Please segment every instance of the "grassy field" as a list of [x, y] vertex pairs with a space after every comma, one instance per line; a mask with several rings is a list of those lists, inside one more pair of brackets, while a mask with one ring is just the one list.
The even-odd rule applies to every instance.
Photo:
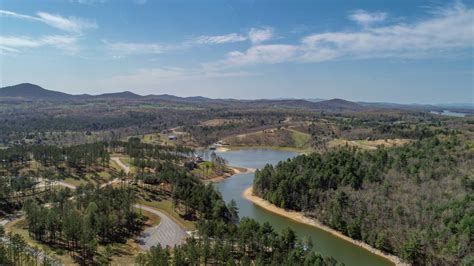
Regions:
[[230, 144], [230, 149], [253, 148], [263, 148], [296, 152], [301, 153], [308, 153], [312, 151], [311, 146], [311, 135], [291, 128], [275, 128], [237, 135], [225, 138], [224, 141]]
[[290, 131], [296, 148], [305, 148], [309, 146], [311, 139], [311, 135], [309, 134], [298, 131], [291, 129], [287, 129]]

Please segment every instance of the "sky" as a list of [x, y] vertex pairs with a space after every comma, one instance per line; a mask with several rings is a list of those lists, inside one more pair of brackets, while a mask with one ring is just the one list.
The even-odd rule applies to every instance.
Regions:
[[129, 90], [142, 95], [153, 94], [171, 94], [179, 96], [203, 96], [215, 98], [255, 99], [260, 98], [340, 98], [356, 101], [410, 103], [474, 103], [474, 16], [473, 1], [453, 1], [373, 0], [367, 1], [335, 0], [331, 1], [275, 0], [271, 1], [181, 0], [158, 1], [146, 0], [109, 0], [19, 1], [1, 0], [0, 5], [0, 86], [6, 86], [27, 82], [37, 84], [45, 88], [75, 94], [97, 94]]

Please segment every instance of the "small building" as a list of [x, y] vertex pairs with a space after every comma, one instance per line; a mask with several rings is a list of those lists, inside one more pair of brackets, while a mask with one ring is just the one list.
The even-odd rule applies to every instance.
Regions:
[[198, 164], [204, 162], [203, 158], [199, 156], [194, 156], [192, 160], [196, 163]]

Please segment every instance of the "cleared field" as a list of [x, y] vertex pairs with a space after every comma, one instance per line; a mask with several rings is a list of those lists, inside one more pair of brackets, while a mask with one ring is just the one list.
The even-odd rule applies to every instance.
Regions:
[[390, 147], [399, 146], [410, 142], [410, 140], [408, 139], [390, 139], [368, 140], [350, 140], [338, 139], [334, 139], [329, 142], [329, 147], [345, 146], [345, 145], [353, 147], [357, 147], [359, 148], [373, 150], [373, 149], [377, 149], [377, 146], [381, 146]]
[[213, 127], [225, 125], [232, 124], [239, 124], [243, 123], [242, 120], [234, 119], [211, 119], [200, 123], [200, 125]]
[[[169, 146], [174, 146], [179, 145], [191, 147], [197, 147], [198, 145], [195, 139], [189, 133], [176, 131], [171, 129], [169, 132], [159, 132], [147, 134], [131, 136], [132, 137], [136, 137], [140, 139], [142, 143], [155, 144]], [[169, 138], [170, 134], [176, 136], [176, 140], [170, 140]], [[129, 137], [123, 140], [127, 140]]]
[[292, 128], [274, 128], [233, 136], [224, 139], [224, 141], [230, 144], [231, 148], [241, 147], [246, 148], [250, 147], [261, 148], [268, 148], [289, 150], [293, 151], [306, 152], [311, 150], [311, 135]]

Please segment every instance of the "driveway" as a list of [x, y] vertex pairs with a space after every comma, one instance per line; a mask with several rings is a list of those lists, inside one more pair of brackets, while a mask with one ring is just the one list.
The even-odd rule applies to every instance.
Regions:
[[178, 224], [161, 211], [143, 205], [135, 204], [135, 207], [152, 213], [160, 217], [160, 224], [156, 226], [146, 229], [138, 239], [140, 247], [144, 250], [150, 250], [151, 247], [159, 244], [163, 247], [167, 246], [172, 247], [182, 244], [188, 236], [187, 232]]
[[118, 164], [124, 171], [127, 174], [131, 173], [130, 172], [130, 167], [126, 165], [121, 161], [119, 157], [111, 157], [111, 161], [112, 160]]

